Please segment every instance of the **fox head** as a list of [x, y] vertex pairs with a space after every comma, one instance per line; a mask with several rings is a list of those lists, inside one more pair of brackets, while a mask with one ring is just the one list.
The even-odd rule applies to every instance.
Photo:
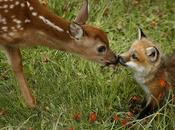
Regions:
[[139, 73], [145, 75], [149, 74], [153, 72], [157, 69], [161, 62], [161, 57], [162, 57], [160, 52], [158, 48], [157, 48], [153, 42], [148, 39], [141, 29], [138, 29], [138, 34], [139, 32], [138, 39], [134, 41], [134, 42], [128, 51], [120, 55], [120, 59], [119, 59], [121, 64], [127, 66], [131, 68], [137, 73]]

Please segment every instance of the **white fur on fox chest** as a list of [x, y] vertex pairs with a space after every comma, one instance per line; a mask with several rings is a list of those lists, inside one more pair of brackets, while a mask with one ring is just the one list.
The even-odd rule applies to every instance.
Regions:
[[147, 105], [151, 102], [152, 94], [149, 89], [148, 86], [145, 85], [146, 81], [144, 77], [145, 76], [141, 76], [143, 75], [137, 73], [137, 74], [134, 75], [134, 76], [136, 80], [139, 84], [146, 94], [147, 101]]

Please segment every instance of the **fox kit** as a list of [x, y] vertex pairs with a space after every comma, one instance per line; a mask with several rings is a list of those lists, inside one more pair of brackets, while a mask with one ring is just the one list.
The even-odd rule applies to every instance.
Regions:
[[166, 59], [164, 57], [160, 51], [153, 42], [148, 39], [145, 35], [141, 29], [139, 29], [139, 38], [132, 45], [128, 52], [123, 53], [120, 57], [120, 63], [123, 65], [130, 67], [134, 72], [134, 76], [136, 80], [146, 94], [145, 100], [143, 104], [142, 109], [138, 117], [138, 118], [142, 118], [149, 114], [150, 114], [159, 107], [165, 97], [166, 93], [171, 89], [169, 88], [175, 88], [175, 54], [170, 57]]

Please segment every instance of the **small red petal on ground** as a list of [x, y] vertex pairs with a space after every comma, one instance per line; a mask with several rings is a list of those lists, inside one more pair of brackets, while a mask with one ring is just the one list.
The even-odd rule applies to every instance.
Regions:
[[33, 130], [31, 127], [27, 130]]
[[68, 130], [73, 130], [73, 128], [69, 128]]
[[158, 21], [156, 20], [152, 20], [150, 24], [152, 28], [153, 28], [157, 27], [158, 23]]
[[127, 114], [129, 117], [133, 117], [135, 115], [133, 113], [129, 111]]
[[78, 113], [74, 115], [73, 118], [74, 120], [79, 121], [80, 121], [81, 117], [81, 113]]
[[113, 119], [113, 121], [118, 121], [119, 120], [119, 116], [116, 114], [114, 114]]
[[122, 126], [125, 126], [127, 122], [127, 119], [122, 119], [120, 122]]
[[94, 122], [97, 120], [97, 116], [96, 112], [93, 112], [92, 114], [91, 112], [88, 118], [89, 122], [93, 123]]
[[133, 95], [132, 100], [136, 100], [136, 101], [140, 100], [140, 96], [134, 96]]

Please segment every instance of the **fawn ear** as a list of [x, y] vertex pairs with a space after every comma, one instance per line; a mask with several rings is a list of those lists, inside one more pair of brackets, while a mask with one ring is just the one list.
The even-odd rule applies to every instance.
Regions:
[[146, 38], [146, 36], [140, 27], [139, 29], [138, 27], [138, 39], [141, 40], [142, 38]]
[[88, 6], [88, 0], [84, 0], [84, 2], [78, 14], [75, 19], [75, 22], [81, 25], [85, 24], [88, 18], [88, 8], [89, 4]]
[[157, 48], [155, 47], [148, 47], [146, 50], [146, 54], [150, 60], [152, 62], [156, 62], [158, 60], [160, 52], [159, 54], [159, 52]]
[[76, 39], [79, 39], [83, 37], [84, 33], [83, 28], [78, 24], [74, 22], [72, 22], [69, 27], [69, 31], [70, 35]]

